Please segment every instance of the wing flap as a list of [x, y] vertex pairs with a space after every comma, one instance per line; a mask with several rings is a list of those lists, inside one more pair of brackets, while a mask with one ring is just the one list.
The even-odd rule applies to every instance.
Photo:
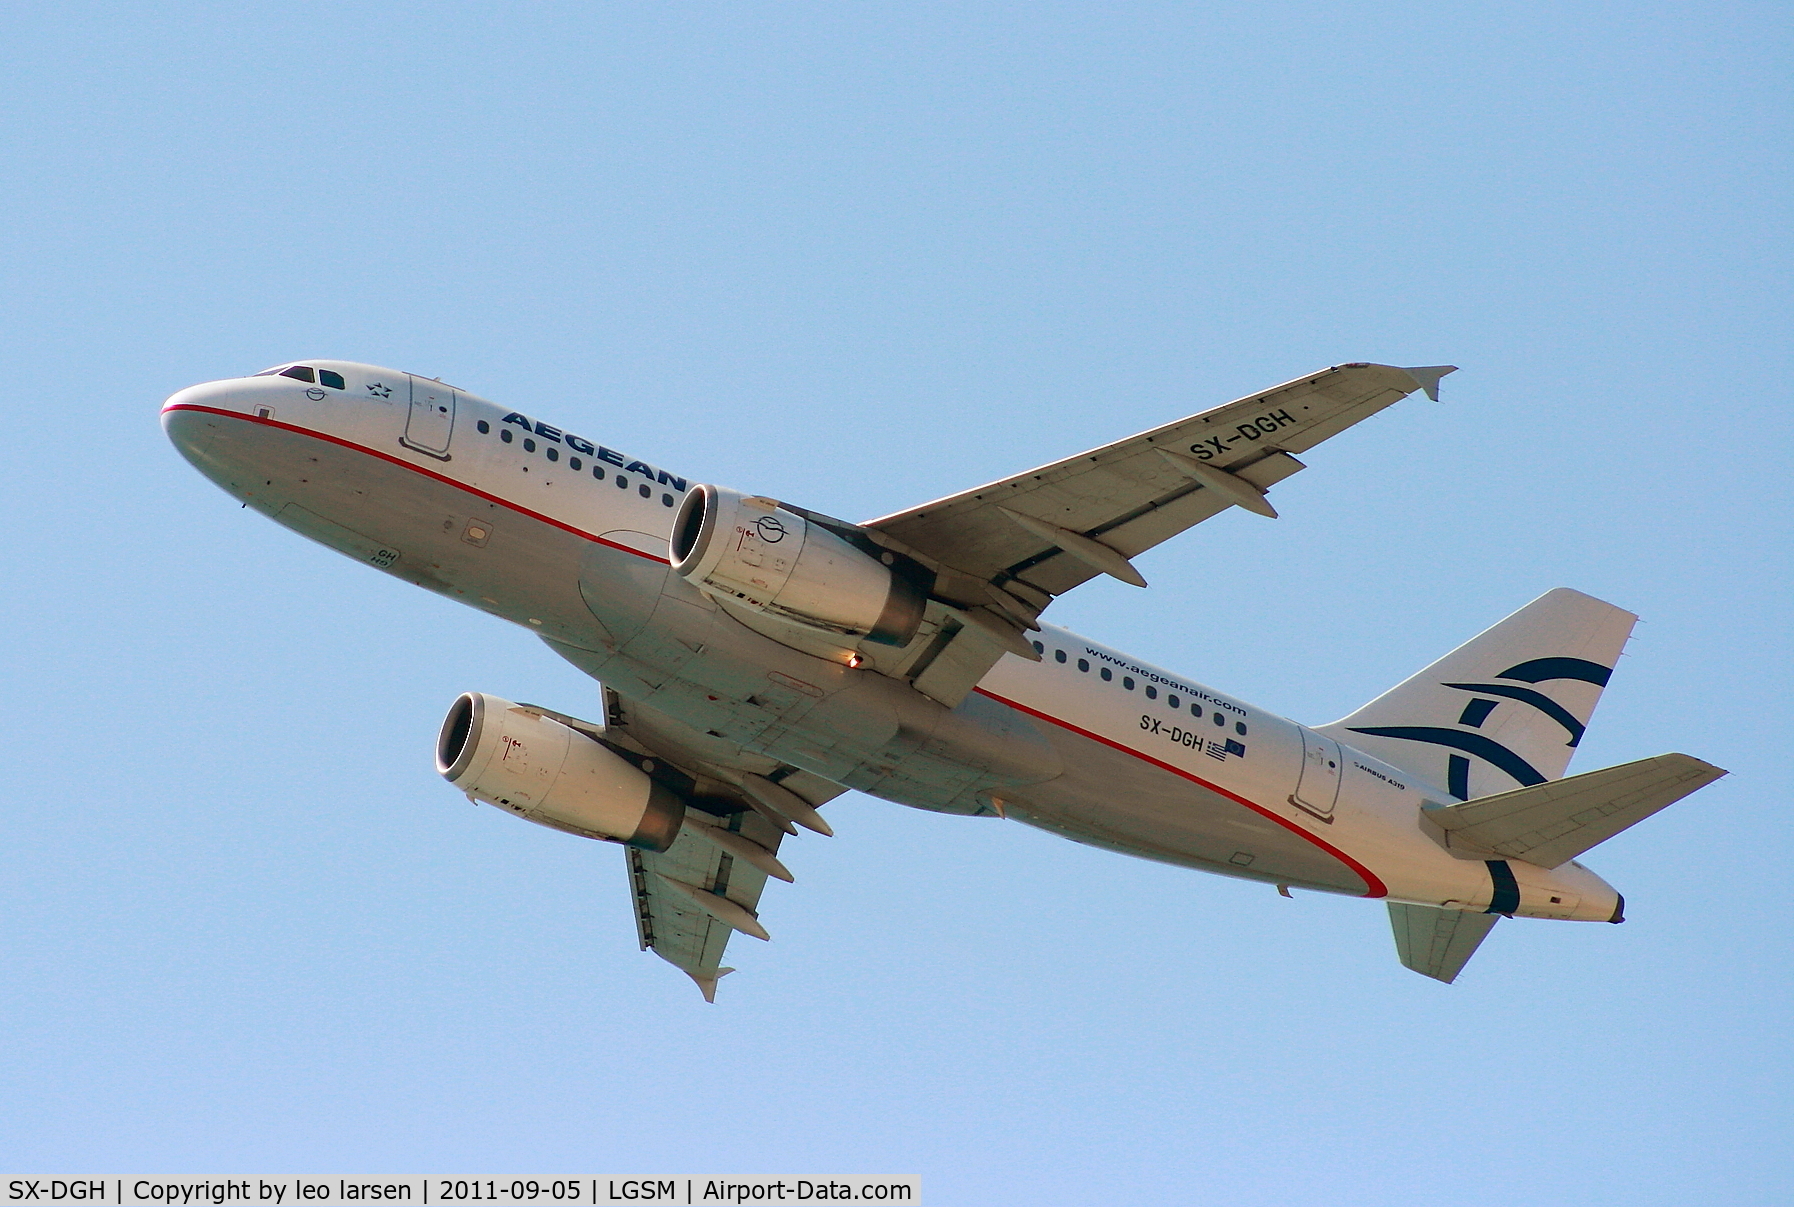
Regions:
[[1302, 468], [1289, 454], [1306, 450], [1430, 383], [1402, 368], [1357, 364], [1334, 367], [1089, 452], [868, 523], [867, 527], [960, 572], [1000, 584], [1010, 576], [1055, 595], [1098, 574], [1088, 562], [1069, 557], [1039, 535], [1002, 514], [1006, 509], [1105, 544], [1131, 557], [1235, 503], [1225, 493], [1195, 480], [1158, 452], [1162, 448], [1265, 487]]
[[950, 708], [957, 706], [1007, 650], [1006, 643], [985, 627], [952, 619], [943, 624], [936, 638], [938, 646], [930, 651], [929, 661], [913, 675], [912, 682], [917, 690]]
[[668, 851], [658, 853], [627, 849], [628, 870], [640, 945], [689, 974], [706, 992], [707, 1000], [714, 1000], [714, 982], [727, 971], [720, 966], [727, 946], [736, 928], [717, 915], [729, 910], [706, 909], [692, 893], [714, 894], [754, 918], [768, 878], [765, 871], [698, 833], [701, 828], [718, 827], [736, 842], [749, 842], [774, 857], [783, 833], [756, 813], [748, 811], [719, 818], [690, 811], [685, 828]]
[[[776, 856], [785, 834], [774, 821], [749, 807], [742, 780], [762, 776], [813, 809], [847, 790], [826, 779], [747, 752], [722, 739], [702, 733], [656, 709], [627, 700], [605, 688], [605, 726], [601, 733], [608, 746], [655, 761], [655, 775], [671, 775], [688, 803], [684, 827], [668, 851], [657, 853], [625, 848], [628, 879], [640, 945], [687, 973], [712, 1002], [718, 979], [732, 970], [720, 964], [735, 929], [724, 919], [738, 909], [754, 920], [770, 873], [788, 881], [791, 876]], [[726, 902], [720, 909], [709, 893]]]
[[[1185, 484], [1198, 487], [1139, 508], [1136, 513], [1118, 520], [1102, 534], [1103, 541], [1130, 557], [1145, 551], [1234, 505], [1234, 501], [1215, 490], [1201, 487], [1183, 475]], [[1236, 477], [1263, 491], [1306, 467], [1302, 462], [1284, 452], [1276, 452], [1231, 472]]]

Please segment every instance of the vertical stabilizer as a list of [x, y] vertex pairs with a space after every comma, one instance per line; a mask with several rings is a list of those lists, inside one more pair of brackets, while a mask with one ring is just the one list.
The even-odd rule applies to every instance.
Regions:
[[1342, 720], [1320, 727], [1320, 732], [1439, 785], [1459, 801], [1562, 778], [1637, 618], [1631, 613], [1573, 590], [1554, 589]]
[[1391, 902], [1387, 905], [1400, 961], [1407, 968], [1446, 983], [1453, 981], [1498, 920], [1497, 914], [1470, 913], [1434, 907]]

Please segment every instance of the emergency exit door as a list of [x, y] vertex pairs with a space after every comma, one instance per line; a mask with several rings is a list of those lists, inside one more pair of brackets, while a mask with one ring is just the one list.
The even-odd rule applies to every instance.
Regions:
[[455, 391], [439, 382], [410, 376], [410, 402], [406, 428], [402, 443], [416, 450], [447, 461], [456, 407]]
[[1303, 727], [1301, 734], [1303, 745], [1303, 757], [1298, 786], [1291, 798], [1292, 803], [1322, 819], [1330, 820], [1339, 794], [1342, 777], [1342, 756], [1338, 742]]

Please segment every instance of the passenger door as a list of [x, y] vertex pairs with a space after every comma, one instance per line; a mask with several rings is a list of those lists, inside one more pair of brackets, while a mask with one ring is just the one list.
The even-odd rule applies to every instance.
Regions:
[[1339, 793], [1342, 776], [1342, 756], [1338, 742], [1302, 727], [1303, 757], [1298, 786], [1290, 799], [1292, 803], [1319, 818], [1330, 821]]
[[406, 446], [440, 459], [447, 460], [456, 408], [455, 391], [437, 381], [419, 378], [413, 375], [410, 379], [410, 404], [405, 433], [401, 442]]

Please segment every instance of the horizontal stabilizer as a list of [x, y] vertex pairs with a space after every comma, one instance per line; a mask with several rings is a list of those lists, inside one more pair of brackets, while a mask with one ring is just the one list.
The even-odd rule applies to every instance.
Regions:
[[1671, 753], [1457, 804], [1425, 806], [1425, 816], [1446, 830], [1453, 846], [1464, 845], [1545, 868], [1555, 868], [1722, 776], [1728, 772], [1687, 755]]
[[1453, 982], [1500, 916], [1486, 913], [1471, 913], [1434, 907], [1389, 902], [1388, 909], [1400, 961], [1407, 968], [1446, 983]]

